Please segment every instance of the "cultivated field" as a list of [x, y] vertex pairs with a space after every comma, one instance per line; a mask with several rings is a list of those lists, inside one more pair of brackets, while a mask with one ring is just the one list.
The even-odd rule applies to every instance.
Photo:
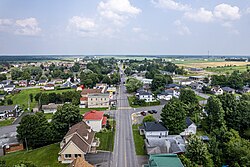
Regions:
[[229, 61], [213, 62], [207, 62], [203, 61], [205, 62], [194, 63], [190, 63], [180, 64], [177, 65], [185, 67], [202, 68], [212, 67], [225, 66], [246, 66], [248, 63], [250, 66], [250, 62], [239, 62]]

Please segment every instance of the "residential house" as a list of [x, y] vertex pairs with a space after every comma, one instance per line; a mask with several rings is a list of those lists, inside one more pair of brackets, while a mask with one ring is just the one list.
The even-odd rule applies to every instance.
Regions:
[[177, 84], [167, 84], [165, 87], [165, 89], [176, 89], [174, 90], [178, 89], [176, 90], [180, 89], [181, 86]]
[[192, 82], [194, 83], [190, 83], [192, 84], [190, 85], [192, 89], [201, 90], [202, 90], [203, 86], [202, 84], [196, 82]]
[[42, 88], [46, 91], [53, 90], [55, 89], [55, 85], [51, 83], [49, 83], [47, 84]]
[[42, 110], [45, 114], [52, 113], [54, 114], [57, 110], [58, 106], [62, 106], [62, 104], [49, 103], [48, 105], [42, 105]]
[[145, 102], [153, 102], [153, 97], [152, 93], [151, 93], [144, 91], [139, 91], [136, 93], [136, 97], [140, 100], [145, 100]]
[[108, 108], [109, 106], [109, 94], [107, 93], [99, 93], [95, 94], [89, 94], [88, 97], [88, 108]]
[[82, 91], [84, 89], [84, 85], [81, 85], [77, 87], [76, 91]]
[[5, 99], [5, 95], [0, 95], [0, 101], [4, 101]]
[[176, 154], [153, 154], [149, 156], [148, 164], [144, 165], [144, 167], [184, 167], [181, 161]]
[[97, 132], [101, 131], [102, 128], [106, 126], [107, 121], [107, 117], [104, 116], [104, 112], [102, 111], [97, 111], [93, 110], [89, 112], [88, 112], [83, 115], [83, 119], [93, 130], [93, 131]]
[[20, 112], [19, 107], [18, 109], [18, 105], [10, 105], [8, 106], [0, 106], [0, 119], [5, 119], [11, 117], [15, 118], [19, 116]]
[[7, 153], [11, 152], [20, 151], [24, 149], [23, 146], [22, 142], [18, 141], [17, 136], [17, 126], [19, 125], [11, 125], [9, 126], [5, 126], [0, 128], [0, 137], [1, 135], [0, 142], [0, 156], [2, 156], [6, 154]]
[[166, 90], [157, 95], [157, 98], [161, 100], [167, 100], [167, 101], [173, 98], [174, 97], [179, 98], [180, 92], [173, 89], [170, 89]]
[[189, 78], [190, 80], [201, 81], [206, 77], [204, 76], [190, 76]]
[[28, 81], [26, 80], [20, 80], [18, 83], [19, 86], [22, 87], [27, 87], [28, 85]]
[[55, 84], [61, 84], [65, 81], [62, 79], [56, 79], [54, 80]]
[[83, 97], [86, 97], [91, 94], [98, 94], [102, 92], [102, 89], [83, 89], [81, 93], [82, 98]]
[[244, 86], [243, 89], [243, 93], [250, 93], [250, 87], [248, 86]]
[[161, 123], [157, 122], [144, 122], [143, 126], [140, 127], [140, 134], [142, 135], [144, 134], [146, 138], [152, 138], [150, 137], [159, 138], [168, 136], [168, 132], [169, 132], [167, 128], [162, 125]]
[[194, 81], [189, 79], [185, 79], [180, 81], [179, 80], [179, 85], [186, 86], [192, 85], [190, 84]]
[[215, 95], [222, 95], [223, 93], [222, 87], [221, 89], [219, 86], [215, 86], [211, 88], [211, 92]]
[[77, 158], [73, 160], [73, 162], [68, 166], [71, 167], [94, 167], [94, 166], [88, 163], [85, 159], [81, 157], [77, 157]]
[[230, 93], [231, 94], [235, 94], [235, 89], [233, 89], [229, 87], [222, 87], [221, 90], [222, 88], [223, 92]]
[[39, 80], [37, 84], [40, 86], [45, 86], [47, 84], [47, 80]]
[[184, 139], [179, 135], [168, 135], [167, 137], [155, 138], [148, 138], [143, 141], [145, 141], [145, 145], [146, 149], [148, 155], [153, 154], [161, 154], [165, 153], [170, 154], [181, 154], [185, 152], [186, 150], [185, 146], [186, 147]]
[[62, 87], [77, 88], [76, 85], [69, 80], [66, 81], [66, 82], [62, 84]]
[[81, 97], [80, 99], [80, 103], [79, 107], [82, 108], [87, 108], [88, 104], [88, 97]]
[[63, 163], [71, 163], [73, 162], [75, 158], [80, 157], [84, 159], [84, 155], [88, 153], [95, 153], [96, 151], [96, 147], [100, 146], [99, 145], [99, 140], [95, 140], [95, 133], [87, 123], [83, 121], [80, 122], [72, 126], [64, 137], [60, 145], [61, 151], [60, 149], [58, 160]]
[[29, 85], [33, 85], [32, 86], [36, 85], [37, 82], [34, 80], [30, 80], [29, 83]]
[[192, 134], [196, 134], [197, 127], [193, 121], [188, 117], [186, 119], [186, 126], [187, 128], [183, 131], [185, 132], [181, 132], [180, 135], [183, 136], [188, 136]]
[[9, 93], [13, 92], [14, 88], [15, 90], [15, 85], [8, 85], [4, 86], [4, 91]]
[[4, 80], [0, 82], [0, 88], [2, 88], [6, 86], [11, 84], [11, 80]]

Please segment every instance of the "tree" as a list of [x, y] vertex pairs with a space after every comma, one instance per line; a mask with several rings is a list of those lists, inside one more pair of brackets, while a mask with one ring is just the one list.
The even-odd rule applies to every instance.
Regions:
[[128, 76], [132, 75], [132, 69], [129, 67], [127, 67], [124, 71], [124, 73]]
[[11, 99], [7, 99], [7, 103], [8, 105], [12, 105], [13, 104], [13, 100]]
[[143, 118], [143, 122], [155, 122], [156, 120], [155, 119], [152, 115], [148, 115]]
[[30, 100], [30, 102], [33, 102], [33, 94], [31, 94], [33, 93], [29, 94]]
[[0, 82], [7, 79], [6, 75], [4, 74], [0, 74]]
[[109, 86], [111, 84], [111, 80], [109, 76], [105, 75], [102, 81], [103, 83], [107, 83]]
[[186, 127], [186, 121], [185, 123], [186, 117], [186, 112], [184, 108], [185, 104], [182, 103], [179, 99], [173, 98], [168, 102], [170, 103], [166, 104], [162, 110], [161, 117], [162, 117], [161, 119], [163, 123], [166, 127], [168, 127], [170, 135], [171, 134], [179, 134], [184, 131], [184, 130]]
[[166, 84], [172, 83], [172, 78], [170, 76], [166, 76], [161, 74], [155, 74], [153, 78], [152, 84], [151, 87], [153, 91], [157, 90], [158, 89], [164, 88]]
[[81, 115], [78, 107], [71, 104], [64, 104], [63, 106], [59, 106], [56, 113], [53, 115], [52, 120], [51, 122], [55, 140], [60, 141], [65, 135], [69, 129], [69, 127], [70, 127], [79, 122], [82, 120], [82, 116]]
[[127, 78], [126, 86], [128, 93], [130, 93], [134, 92], [143, 86], [143, 83], [140, 81], [134, 78], [129, 78], [128, 80]]
[[210, 153], [208, 152], [207, 145], [204, 143], [202, 141], [199, 136], [193, 135], [189, 138], [188, 146], [187, 144], [187, 149], [185, 155], [188, 158], [193, 162], [204, 167], [213, 167], [213, 161], [212, 161]]
[[23, 161], [15, 165], [13, 166], [15, 167], [38, 167], [36, 165], [31, 162], [25, 162]]
[[190, 89], [181, 89], [179, 98], [184, 104], [188, 104], [195, 105], [199, 104], [198, 97], [197, 99], [195, 92]]
[[206, 118], [207, 128], [208, 131], [210, 132], [215, 129], [223, 127], [226, 127], [224, 117], [225, 114], [220, 101], [217, 97], [211, 96], [208, 100], [205, 109], [208, 115]]
[[19, 126], [17, 128], [17, 134], [18, 140], [23, 141], [24, 143], [28, 142], [27, 143], [26, 147], [31, 148], [37, 148], [51, 143], [52, 142], [51, 137], [52, 136], [49, 124], [43, 113], [38, 113], [31, 115], [27, 115], [23, 117], [21, 121]]

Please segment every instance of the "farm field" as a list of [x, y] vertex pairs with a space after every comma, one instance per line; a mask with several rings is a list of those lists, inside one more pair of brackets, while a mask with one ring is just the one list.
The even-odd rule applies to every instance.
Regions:
[[[56, 90], [48, 91], [44, 91], [38, 88], [34, 88], [36, 89], [29, 89], [23, 90], [19, 93], [14, 95], [8, 95], [7, 98], [11, 98], [13, 100], [13, 104], [16, 104], [23, 108], [23, 110], [27, 109], [28, 107], [28, 103], [30, 96], [28, 95], [33, 94], [33, 97], [35, 97], [36, 94], [41, 92], [46, 93], [59, 93], [71, 91], [75, 91], [75, 89], [70, 89]], [[34, 101], [30, 102], [30, 107], [31, 109], [35, 107], [37, 104], [37, 103], [34, 98], [33, 100]]]
[[202, 61], [204, 62], [194, 62], [196, 63], [192, 62], [188, 63], [178, 64], [180, 66], [186, 67], [201, 68], [213, 67], [224, 66], [222, 67], [227, 66], [247, 66], [245, 65], [250, 64], [249, 62], [240, 62], [226, 61], [210, 62]]
[[219, 73], [223, 74], [227, 73], [231, 73], [236, 70], [243, 71], [247, 71], [245, 70], [250, 69], [250, 65], [249, 67], [245, 65], [243, 66], [234, 66], [222, 67], [218, 67], [206, 68], [205, 70], [207, 71]]

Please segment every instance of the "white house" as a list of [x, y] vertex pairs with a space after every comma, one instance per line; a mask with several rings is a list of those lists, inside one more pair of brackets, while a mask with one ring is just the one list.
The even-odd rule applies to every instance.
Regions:
[[216, 95], [222, 95], [223, 93], [222, 87], [221, 89], [219, 86], [216, 86], [211, 88], [211, 92]]
[[104, 116], [104, 112], [100, 111], [97, 111], [93, 110], [89, 112], [88, 112], [83, 115], [83, 120], [94, 130], [92, 131], [99, 132], [102, 128], [102, 127], [106, 126], [107, 119], [108, 118]]
[[190, 83], [194, 82], [193, 81], [189, 79], [187, 79], [179, 81], [179, 85], [187, 86], [192, 84]]
[[53, 113], [53, 114], [57, 111], [57, 107], [60, 106], [62, 106], [62, 104], [49, 103], [48, 105], [42, 105], [42, 111], [43, 109], [44, 113], [48, 114], [46, 113]]
[[55, 89], [55, 85], [53, 84], [47, 84], [42, 88], [47, 91], [50, 90], [54, 90]]
[[167, 101], [172, 99], [174, 97], [178, 98], [180, 94], [180, 92], [172, 89], [167, 89], [169, 90], [166, 90], [157, 95], [157, 98], [161, 100], [167, 100]]
[[152, 93], [151, 93], [144, 91], [140, 91], [136, 93], [136, 95], [139, 99], [140, 100], [145, 100], [147, 102], [152, 102], [153, 101], [153, 97]]
[[140, 133], [141, 135], [144, 134], [146, 138], [156, 138], [167, 137], [168, 135], [168, 129], [161, 124], [162, 123], [156, 122], [145, 122], [141, 128], [140, 126]]
[[4, 87], [4, 91], [7, 92], [11, 92], [15, 89], [15, 85], [7, 85], [5, 86]]
[[182, 136], [187, 136], [192, 134], [196, 134], [197, 128], [197, 127], [193, 121], [188, 117], [186, 119], [186, 124], [187, 128], [182, 132], [179, 134]]

